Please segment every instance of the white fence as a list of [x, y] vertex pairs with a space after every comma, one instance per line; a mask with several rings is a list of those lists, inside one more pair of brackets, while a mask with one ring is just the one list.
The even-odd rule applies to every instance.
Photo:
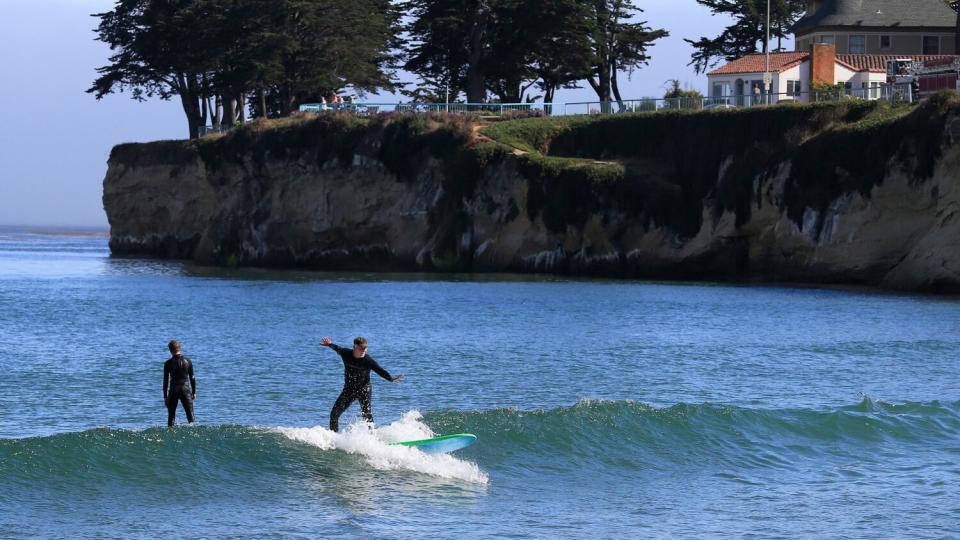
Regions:
[[786, 94], [760, 94], [736, 96], [710, 97], [690, 97], [661, 99], [653, 98], [604, 102], [579, 102], [562, 104], [560, 113], [565, 115], [608, 114], [657, 111], [662, 110], [706, 110], [739, 108], [788, 103], [804, 103], [847, 100], [883, 100], [895, 103], [908, 103], [913, 101], [913, 94], [910, 85], [886, 85], [869, 88], [855, 89], [826, 90]]

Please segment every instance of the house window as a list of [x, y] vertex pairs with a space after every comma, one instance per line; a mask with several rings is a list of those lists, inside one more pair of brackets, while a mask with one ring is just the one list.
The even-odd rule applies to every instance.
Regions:
[[787, 94], [791, 96], [800, 96], [802, 89], [800, 80], [787, 80]]
[[880, 50], [889, 50], [891, 47], [891, 36], [887, 35], [880, 35]]
[[712, 84], [712, 91], [711, 98], [722, 98], [727, 97], [731, 95], [731, 86], [729, 82], [716, 82]]
[[849, 38], [849, 54], [865, 54], [865, 36], [861, 35], [851, 35]]
[[835, 44], [835, 36], [831, 35], [827, 36], [821, 36], [820, 38], [820, 42], [824, 44]]
[[939, 36], [923, 36], [923, 55], [933, 55], [940, 54], [940, 40]]

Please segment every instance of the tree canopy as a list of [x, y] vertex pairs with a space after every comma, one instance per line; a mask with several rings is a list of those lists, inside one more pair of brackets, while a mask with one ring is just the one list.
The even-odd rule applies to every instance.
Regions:
[[111, 11], [93, 15], [100, 19], [96, 38], [110, 45], [112, 52], [108, 64], [97, 70], [99, 76], [88, 91], [99, 99], [114, 92], [130, 90], [134, 99], [141, 100], [155, 96], [165, 100], [179, 95], [187, 119], [190, 136], [195, 138], [206, 121], [230, 125], [244, 117], [246, 101], [255, 96], [254, 114], [260, 116], [288, 114], [299, 100], [313, 98], [349, 87], [361, 92], [395, 88], [396, 53], [399, 13], [389, 0], [352, 0], [346, 3], [333, 0], [118, 0]]
[[[730, 61], [755, 52], [765, 52], [767, 0], [696, 0], [700, 4], [709, 8], [714, 15], [725, 15], [734, 19], [733, 23], [724, 29], [720, 35], [713, 38], [701, 37], [697, 40], [684, 39], [696, 49], [690, 63], [698, 73], [704, 73], [721, 61]], [[777, 40], [779, 49], [783, 38], [788, 37], [790, 29], [805, 11], [805, 0], [770, 0], [770, 40]]]
[[405, 5], [411, 18], [407, 30], [412, 42], [407, 51], [405, 68], [421, 77], [424, 83], [419, 91], [429, 95], [442, 95], [447, 88], [454, 97], [462, 91], [469, 102], [482, 102], [490, 92], [504, 102], [522, 102], [527, 90], [535, 85], [551, 100], [556, 89], [573, 85], [578, 81], [587, 81], [602, 101], [609, 101], [612, 95], [618, 95], [617, 71], [631, 72], [648, 62], [647, 49], [654, 41], [669, 34], [663, 29], [654, 30], [633, 18], [642, 11], [628, 0], [409, 0]]
[[594, 55], [592, 73], [588, 80], [601, 102], [610, 102], [613, 95], [618, 102], [622, 101], [618, 84], [618, 72], [623, 71], [630, 73], [648, 62], [647, 48], [656, 40], [669, 35], [665, 29], [654, 30], [646, 26], [647, 22], [630, 22], [633, 17], [642, 11], [633, 4], [631, 0], [592, 0], [591, 15], [594, 21], [591, 38]]
[[88, 91], [99, 99], [111, 93], [129, 91], [135, 100], [180, 98], [191, 137], [198, 136], [203, 125], [232, 125], [249, 115], [262, 117], [287, 115], [299, 104], [347, 89], [359, 93], [401, 89], [395, 74], [400, 65], [420, 78], [421, 84], [404, 92], [416, 98], [434, 100], [464, 94], [469, 102], [486, 102], [491, 95], [505, 103], [541, 99], [552, 102], [557, 89], [575, 87], [585, 80], [602, 101], [621, 100], [617, 77], [635, 72], [649, 61], [648, 47], [668, 33], [637, 19], [642, 11], [630, 0], [397, 0], [161, 0], [117, 0], [112, 10], [93, 15], [98, 18], [97, 39], [109, 45], [112, 53]]

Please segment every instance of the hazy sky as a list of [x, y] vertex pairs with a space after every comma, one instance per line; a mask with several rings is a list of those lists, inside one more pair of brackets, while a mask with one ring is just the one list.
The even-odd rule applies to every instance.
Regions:
[[[178, 101], [153, 101], [142, 103], [131, 100], [128, 94], [117, 94], [98, 101], [84, 92], [96, 77], [95, 69], [105, 64], [110, 49], [93, 39], [96, 21], [90, 14], [110, 10], [113, 0], [0, 0], [3, 16], [0, 20], [0, 100], [4, 116], [0, 133], [0, 225], [108, 226], [102, 203], [102, 182], [110, 149], [117, 143], [186, 137], [186, 123]], [[727, 21], [713, 17], [693, 0], [637, 0], [651, 26], [667, 28], [672, 34], [651, 48], [652, 62], [620, 85], [625, 98], [662, 95], [667, 79], [678, 79], [703, 92], [707, 81], [687, 66], [692, 49], [682, 39], [717, 34]], [[555, 102], [593, 101], [597, 99], [591, 89], [558, 91]], [[397, 100], [390, 95], [369, 98], [390, 102]]]

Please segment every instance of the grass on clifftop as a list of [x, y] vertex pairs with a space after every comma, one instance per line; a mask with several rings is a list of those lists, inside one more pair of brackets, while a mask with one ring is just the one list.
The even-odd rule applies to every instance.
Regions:
[[749, 221], [752, 211], [762, 205], [764, 188], [783, 163], [792, 163], [781, 204], [799, 226], [808, 207], [821, 212], [842, 193], [857, 191], [867, 196], [893, 166], [902, 167], [917, 182], [929, 178], [940, 155], [946, 116], [960, 111], [960, 97], [951, 93], [938, 95], [917, 106], [893, 107], [883, 102], [845, 101], [710, 111], [667, 111], [598, 116], [546, 117], [502, 121], [481, 127], [473, 117], [456, 115], [388, 114], [365, 118], [344, 114], [303, 115], [291, 118], [252, 122], [226, 134], [192, 140], [115, 146], [110, 159], [134, 164], [165, 163], [201, 159], [214, 175], [229, 165], [262, 166], [268, 158], [303, 161], [321, 167], [334, 161], [343, 168], [354, 167], [358, 155], [374, 158], [401, 181], [413, 181], [431, 162], [442, 166], [444, 195], [431, 219], [438, 227], [452, 229], [440, 240], [440, 251], [456, 249], [456, 237], [464, 225], [463, 206], [486, 170], [512, 159], [529, 184], [525, 211], [530, 219], [540, 218], [553, 231], [582, 226], [591, 215], [625, 214], [644, 224], [665, 227], [681, 238], [693, 236], [701, 229], [705, 206], [717, 217], [727, 210], [735, 213], [738, 226]]
[[305, 159], [321, 167], [334, 158], [342, 167], [351, 167], [358, 152], [377, 159], [392, 173], [402, 179], [409, 179], [424, 160], [431, 156], [445, 156], [469, 147], [473, 134], [473, 121], [470, 117], [415, 114], [385, 114], [367, 118], [348, 114], [298, 115], [288, 118], [253, 121], [223, 134], [214, 134], [193, 140], [167, 141], [145, 144], [125, 144], [116, 146], [111, 155], [112, 160], [143, 164], [154, 161], [166, 163], [195, 159], [198, 155], [209, 169], [216, 171], [229, 164], [240, 164], [249, 160], [256, 164], [263, 164], [268, 157], [274, 159]]
[[682, 236], [691, 236], [700, 230], [704, 205], [711, 206], [716, 217], [724, 211], [735, 211], [738, 225], [748, 222], [753, 208], [760, 204], [762, 187], [783, 162], [793, 161], [784, 202], [790, 217], [800, 225], [805, 208], [821, 211], [841, 193], [855, 190], [866, 195], [882, 180], [892, 159], [909, 168], [909, 173], [919, 180], [929, 178], [939, 153], [946, 111], [960, 109], [960, 97], [945, 93], [916, 106], [893, 107], [885, 102], [853, 100], [812, 104], [795, 104], [704, 112], [674, 111], [595, 116], [533, 118], [492, 124], [480, 132], [498, 143], [521, 152], [520, 171], [532, 182], [528, 208], [531, 218], [541, 213], [548, 228], [559, 231], [570, 225], [581, 225], [588, 215], [610, 208], [644, 218], [651, 224], [665, 226]]

